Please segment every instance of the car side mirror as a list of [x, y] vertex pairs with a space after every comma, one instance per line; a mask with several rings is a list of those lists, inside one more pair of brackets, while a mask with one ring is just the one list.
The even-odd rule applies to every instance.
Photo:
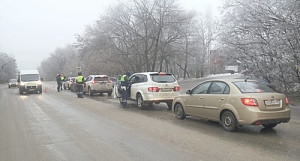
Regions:
[[40, 78], [40, 81], [43, 81], [43, 78]]
[[20, 79], [17, 79], [17, 82], [20, 83]]
[[186, 94], [190, 94], [191, 95], [192, 94], [192, 90], [188, 90], [187, 89]]

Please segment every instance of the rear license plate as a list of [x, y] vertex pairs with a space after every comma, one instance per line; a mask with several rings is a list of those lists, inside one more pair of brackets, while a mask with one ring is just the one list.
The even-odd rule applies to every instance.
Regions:
[[265, 101], [265, 105], [279, 105], [280, 104], [280, 100], [265, 100], [264, 103]]
[[172, 92], [173, 89], [171, 88], [163, 88], [159, 90], [162, 92]]

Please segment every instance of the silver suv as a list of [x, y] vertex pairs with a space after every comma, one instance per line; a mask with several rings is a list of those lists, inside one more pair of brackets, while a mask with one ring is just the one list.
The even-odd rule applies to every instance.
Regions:
[[107, 75], [89, 75], [86, 80], [84, 90], [83, 92], [89, 94], [87, 95], [91, 96], [95, 93], [101, 93], [99, 94], [106, 93], [110, 96], [111, 96], [113, 88], [113, 84], [112, 82]]

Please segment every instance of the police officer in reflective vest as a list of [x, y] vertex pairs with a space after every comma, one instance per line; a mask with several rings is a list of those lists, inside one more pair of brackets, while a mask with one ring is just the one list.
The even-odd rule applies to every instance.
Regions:
[[83, 78], [81, 71], [80, 73], [79, 71], [78, 76], [76, 79], [77, 87], [78, 95], [77, 93], [78, 98], [83, 98], [83, 92], [84, 80], [84, 76]]
[[62, 84], [64, 81], [64, 77], [62, 73], [61, 76], [61, 90], [63, 90]]
[[122, 100], [122, 104], [125, 108], [127, 105], [127, 98], [129, 94], [130, 91], [129, 90], [130, 84], [128, 79], [130, 75], [129, 71], [128, 73], [127, 71], [126, 74], [121, 77], [121, 88]]

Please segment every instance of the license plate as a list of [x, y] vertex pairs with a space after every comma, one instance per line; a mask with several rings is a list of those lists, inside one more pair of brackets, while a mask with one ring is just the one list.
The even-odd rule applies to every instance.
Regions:
[[171, 88], [163, 88], [159, 90], [162, 92], [172, 92], [173, 89]]
[[265, 100], [265, 105], [276, 105], [280, 104], [280, 100]]

